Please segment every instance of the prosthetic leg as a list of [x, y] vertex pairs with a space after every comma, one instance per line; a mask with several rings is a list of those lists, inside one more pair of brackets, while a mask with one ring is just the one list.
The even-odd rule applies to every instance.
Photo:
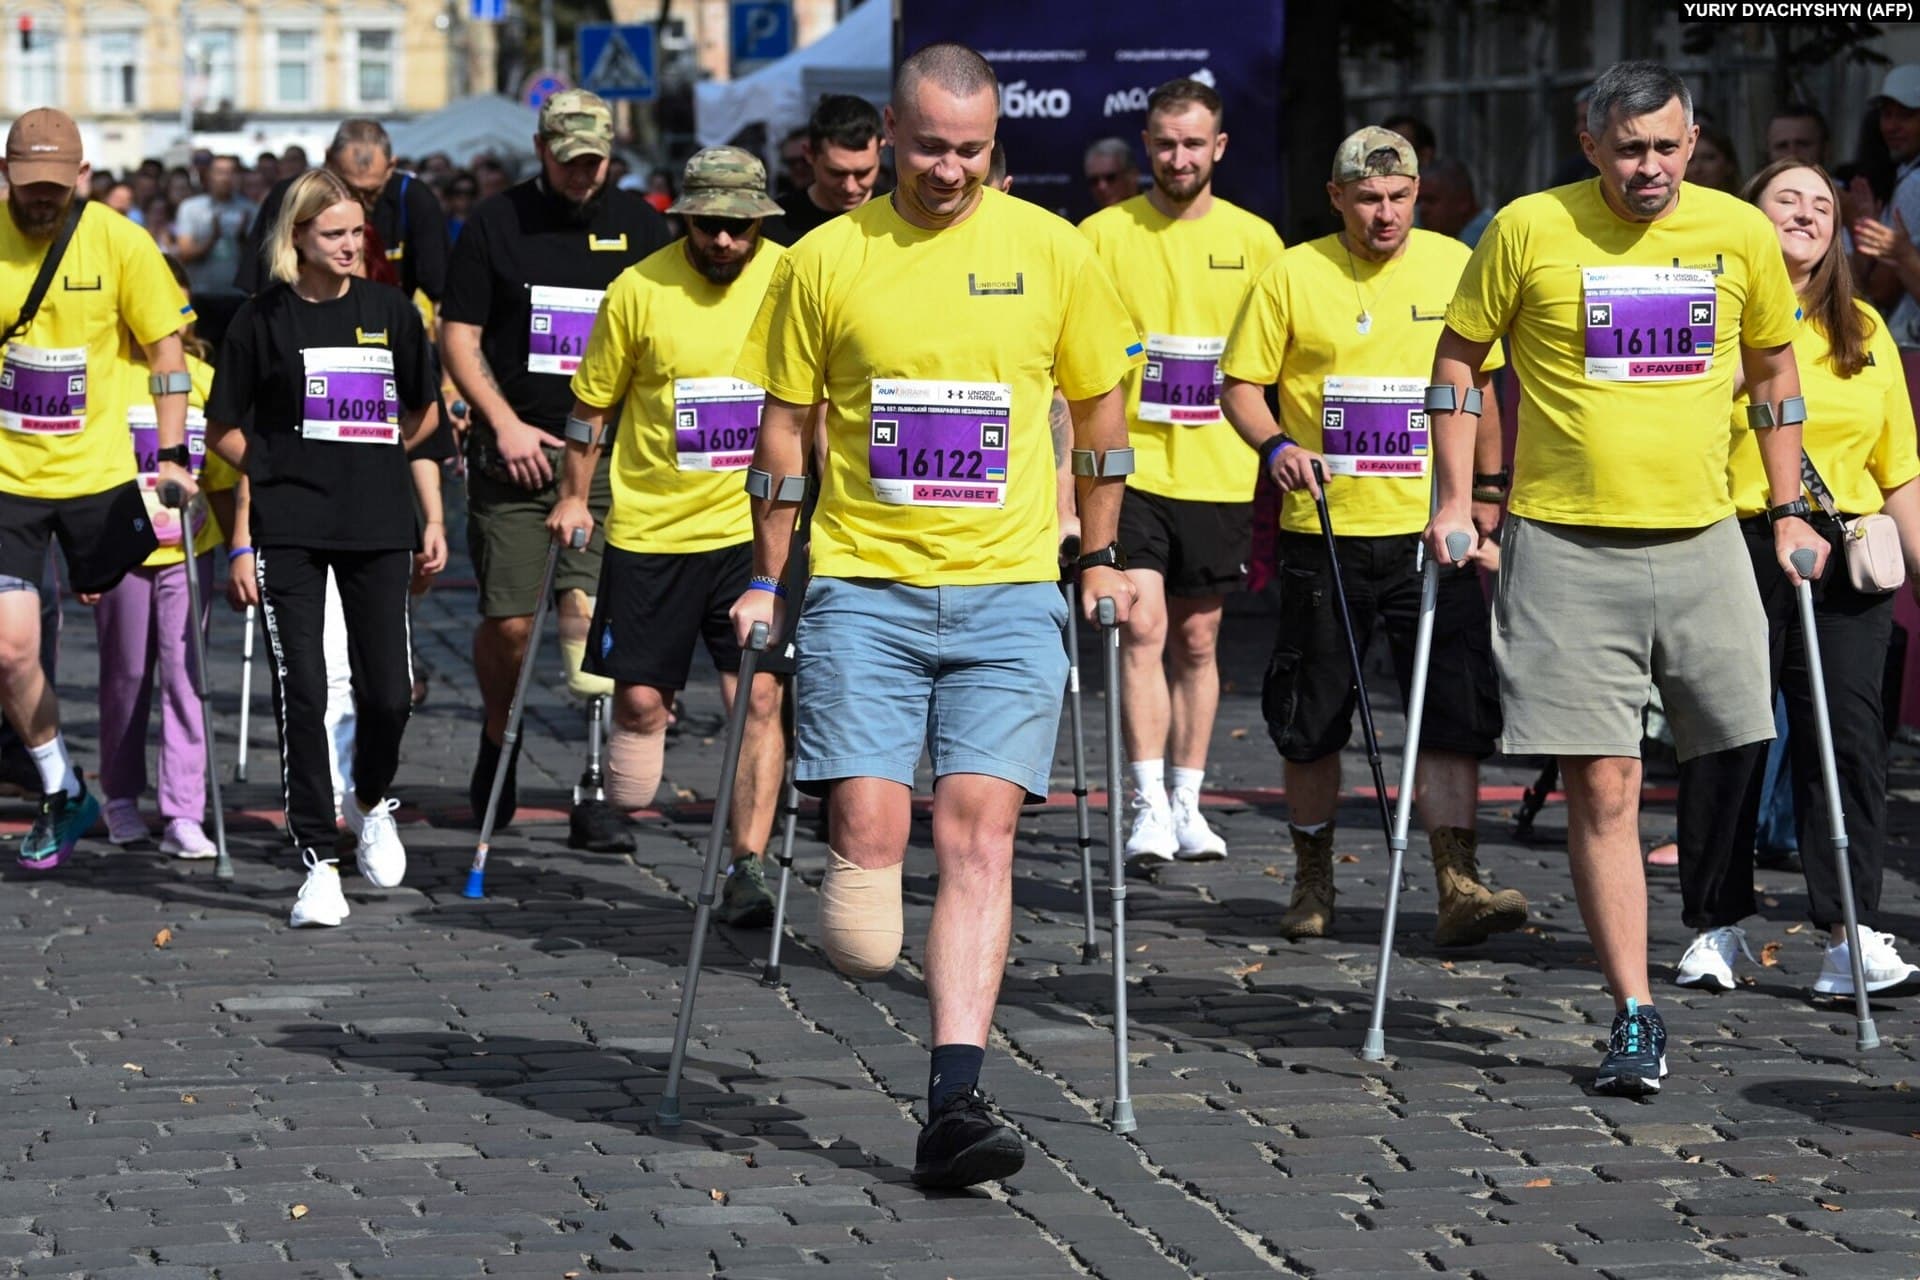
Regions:
[[[607, 803], [603, 763], [605, 745], [612, 732], [611, 705], [613, 681], [584, 671], [585, 641], [563, 638], [560, 645], [565, 660], [568, 692], [584, 701], [587, 712], [589, 753], [583, 772], [573, 791], [570, 809], [568, 847], [598, 853], [627, 853], [637, 848], [633, 834], [625, 828], [624, 817]], [[591, 618], [594, 600], [583, 592], [573, 590], [568, 597], [578, 597], [582, 610]]]

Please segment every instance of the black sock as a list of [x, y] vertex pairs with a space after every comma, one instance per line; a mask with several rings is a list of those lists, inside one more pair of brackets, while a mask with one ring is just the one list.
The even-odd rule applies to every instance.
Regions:
[[928, 1092], [928, 1109], [930, 1114], [937, 1111], [949, 1097], [970, 1090], [977, 1084], [984, 1061], [985, 1048], [964, 1044], [935, 1045], [932, 1051]]

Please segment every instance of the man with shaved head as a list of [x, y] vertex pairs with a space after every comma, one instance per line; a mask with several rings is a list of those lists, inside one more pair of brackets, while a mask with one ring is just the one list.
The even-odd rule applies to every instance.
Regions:
[[[805, 424], [824, 404], [825, 474], [811, 527], [810, 580], [797, 630], [796, 778], [802, 789], [830, 796], [829, 868], [820, 894], [824, 950], [842, 972], [870, 981], [890, 974], [902, 947], [901, 887], [917, 761], [924, 746], [933, 760], [933, 851], [940, 881], [922, 963], [930, 999], [933, 1043], [927, 1111], [912, 1176], [921, 1186], [955, 1188], [1008, 1177], [1023, 1165], [1023, 1145], [977, 1088], [1010, 938], [1013, 838], [1023, 801], [1046, 795], [1066, 674], [1050, 407], [1057, 384], [1072, 416], [1087, 612], [1106, 596], [1124, 622], [1134, 594], [1115, 541], [1124, 474], [1130, 469], [1123, 380], [1144, 349], [1125, 307], [1089, 244], [1060, 218], [988, 186], [1000, 94], [992, 69], [971, 48], [936, 43], [905, 60], [884, 118], [900, 175], [897, 189], [815, 229], [781, 258], [733, 374], [768, 393], [747, 491], [754, 497], [755, 577], [732, 611], [743, 644], [757, 622], [781, 634], [787, 563], [804, 482]], [[933, 313], [939, 325], [902, 322]]]

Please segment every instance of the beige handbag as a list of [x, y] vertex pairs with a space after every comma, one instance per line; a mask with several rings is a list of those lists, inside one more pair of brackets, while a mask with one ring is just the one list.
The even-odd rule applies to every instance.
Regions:
[[1803, 450], [1801, 462], [1804, 484], [1822, 511], [1839, 525], [1843, 533], [1842, 550], [1850, 584], [1859, 593], [1873, 595], [1893, 592], [1906, 582], [1904, 558], [1896, 522], [1884, 513], [1867, 514], [1848, 520], [1841, 517], [1831, 492]]

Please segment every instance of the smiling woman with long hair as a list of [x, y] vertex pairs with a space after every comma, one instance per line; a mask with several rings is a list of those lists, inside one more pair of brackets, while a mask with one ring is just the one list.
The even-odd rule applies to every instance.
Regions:
[[240, 573], [251, 555], [276, 672], [274, 690], [281, 744], [288, 835], [310, 873], [292, 912], [292, 924], [339, 925], [349, 912], [332, 858], [333, 804], [325, 726], [324, 599], [329, 570], [337, 582], [345, 616], [358, 717], [353, 796], [341, 804], [362, 876], [378, 887], [392, 887], [404, 878], [405, 860], [386, 790], [394, 775], [412, 695], [406, 602], [414, 552], [422, 545], [406, 452], [433, 430], [436, 379], [424, 328], [411, 302], [396, 289], [357, 277], [365, 242], [365, 213], [351, 189], [328, 170], [311, 170], [294, 181], [261, 249], [272, 283], [237, 312], [226, 337], [207, 411], [209, 448], [244, 470], [251, 484], [251, 547], [230, 552]]

